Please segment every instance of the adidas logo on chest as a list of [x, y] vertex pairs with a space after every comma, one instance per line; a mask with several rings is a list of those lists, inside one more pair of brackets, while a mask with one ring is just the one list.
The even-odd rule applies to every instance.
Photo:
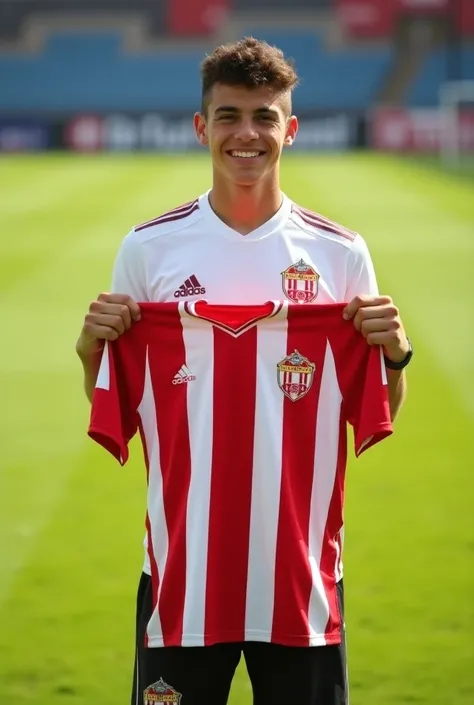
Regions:
[[182, 298], [192, 296], [198, 296], [206, 293], [206, 289], [200, 283], [196, 276], [194, 274], [186, 280], [174, 293], [174, 298]]

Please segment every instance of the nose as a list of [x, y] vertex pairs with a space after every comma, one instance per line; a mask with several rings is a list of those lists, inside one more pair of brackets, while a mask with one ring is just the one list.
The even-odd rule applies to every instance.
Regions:
[[250, 118], [247, 120], [242, 120], [239, 124], [237, 128], [235, 133], [235, 137], [239, 140], [243, 142], [247, 142], [258, 139], [259, 135], [253, 122]]

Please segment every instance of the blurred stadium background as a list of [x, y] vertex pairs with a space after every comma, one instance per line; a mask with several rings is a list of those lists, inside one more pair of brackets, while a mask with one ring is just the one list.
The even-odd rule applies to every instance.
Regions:
[[[474, 243], [474, 0], [0, 0], [0, 540], [0, 705], [115, 705], [127, 703], [133, 653], [134, 593], [141, 565], [144, 486], [140, 447], [135, 439], [131, 463], [122, 470], [86, 437], [88, 406], [81, 392], [81, 373], [73, 349], [89, 301], [109, 286], [113, 257], [129, 227], [190, 199], [209, 187], [211, 171], [207, 156], [196, 146], [190, 118], [200, 102], [199, 64], [205, 53], [221, 42], [252, 34], [276, 44], [295, 60], [302, 81], [293, 101], [302, 126], [295, 147], [284, 157], [283, 187], [292, 198], [363, 233], [373, 253], [381, 288], [397, 301], [417, 351], [410, 372], [410, 395], [393, 437], [349, 467], [345, 564], [352, 705], [472, 705], [474, 701], [473, 507], [474, 429], [472, 330]], [[232, 692], [231, 705], [250, 705], [250, 689], [242, 666]]]
[[[252, 34], [281, 47], [295, 62], [303, 82], [295, 95], [295, 109], [302, 119], [302, 130], [296, 149], [367, 147], [397, 151], [433, 152], [438, 148], [444, 122], [437, 119], [441, 86], [448, 81], [474, 81], [474, 1], [466, 0], [0, 0], [0, 149], [7, 152], [25, 149], [68, 148], [75, 151], [186, 150], [197, 147], [189, 117], [200, 103], [199, 64], [204, 54], [219, 43]], [[474, 151], [473, 83], [462, 96], [461, 131], [462, 148]]]

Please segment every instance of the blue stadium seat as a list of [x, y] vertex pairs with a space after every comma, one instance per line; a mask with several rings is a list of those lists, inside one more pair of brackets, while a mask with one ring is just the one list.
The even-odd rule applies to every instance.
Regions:
[[0, 54], [0, 110], [22, 110], [81, 111], [88, 110], [109, 111], [114, 110], [185, 109], [197, 107], [200, 98], [199, 67], [202, 56], [192, 52], [182, 53], [173, 56], [157, 54], [127, 57], [121, 51], [122, 40], [119, 33], [65, 33], [52, 36], [42, 56], [38, 57], [9, 57]]
[[421, 67], [419, 72], [406, 94], [405, 103], [412, 107], [428, 107], [437, 105], [439, 101], [439, 90], [442, 83], [452, 77], [463, 80], [474, 80], [474, 47], [466, 44], [460, 50], [446, 49], [439, 49], [431, 53]]
[[341, 109], [362, 109], [368, 107], [374, 100], [390, 67], [393, 57], [392, 48], [361, 48], [334, 52], [326, 50], [323, 39], [312, 31], [287, 33], [257, 30], [247, 27], [244, 34], [255, 36], [281, 48], [286, 55], [293, 58], [301, 80], [301, 84], [295, 95], [295, 107], [299, 110], [316, 108]]
[[[99, 33], [66, 32], [52, 35], [42, 55], [19, 57], [0, 53], [0, 110], [18, 111], [43, 110], [66, 112], [90, 110], [102, 111], [125, 110], [194, 110], [199, 106], [200, 98], [199, 65], [202, 59], [201, 53], [184, 49], [179, 52], [124, 55], [120, 33], [110, 32]], [[286, 54], [294, 58], [302, 82], [295, 95], [295, 109], [308, 110], [315, 108], [365, 108], [374, 100], [392, 60], [392, 49], [359, 49], [335, 53], [326, 51], [323, 41], [313, 32], [253, 32], [250, 26], [245, 33], [257, 36], [281, 47]]]

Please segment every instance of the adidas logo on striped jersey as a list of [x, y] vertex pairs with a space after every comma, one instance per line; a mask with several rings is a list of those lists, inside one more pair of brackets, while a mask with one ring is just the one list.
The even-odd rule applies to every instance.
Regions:
[[174, 293], [175, 298], [185, 297], [197, 295], [201, 295], [206, 293], [206, 289], [202, 287], [195, 275], [190, 276]]
[[187, 383], [195, 380], [196, 378], [187, 367], [186, 365], [182, 365], [179, 371], [174, 377], [172, 381], [173, 385], [178, 385]]

